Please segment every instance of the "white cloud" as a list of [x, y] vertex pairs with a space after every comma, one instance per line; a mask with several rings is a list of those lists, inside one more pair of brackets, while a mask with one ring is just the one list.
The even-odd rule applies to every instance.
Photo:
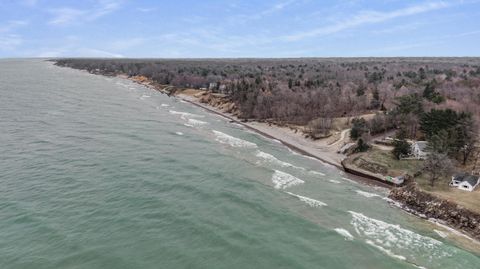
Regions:
[[286, 41], [296, 41], [308, 38], [332, 34], [356, 27], [366, 24], [378, 23], [397, 18], [404, 17], [427, 12], [444, 8], [450, 6], [451, 4], [441, 1], [442, 2], [428, 2], [393, 11], [388, 12], [368, 11], [364, 11], [352, 17], [334, 24], [317, 28], [309, 31], [300, 32], [295, 34], [284, 36], [282, 39]]
[[12, 20], [7, 22], [3, 25], [0, 25], [0, 33], [9, 32], [19, 27], [23, 26], [28, 25], [28, 21], [24, 20]]
[[153, 7], [149, 8], [145, 7], [140, 7], [136, 9], [138, 10], [138, 11], [146, 13], [149, 12], [155, 11], [158, 9]]
[[86, 11], [77, 9], [69, 8], [61, 8], [57, 9], [54, 9], [50, 12], [54, 14], [54, 18], [49, 21], [49, 24], [56, 25], [62, 25], [69, 24], [75, 22], [77, 22], [80, 18], [82, 16], [86, 13]]
[[[254, 20], [258, 20], [263, 18], [266, 16], [271, 15], [275, 13], [281, 12], [283, 10], [287, 7], [295, 3], [297, 1], [295, 0], [286, 0], [288, 1], [283, 1], [259, 11], [259, 12], [254, 13], [242, 14], [237, 15], [230, 18], [229, 21], [235, 24], [245, 23], [246, 22]], [[238, 6], [234, 5], [232, 6], [231, 4], [231, 7], [238, 8]], [[254, 4], [258, 5], [257, 3]]]
[[88, 9], [81, 9], [68, 7], [52, 9], [49, 11], [53, 14], [53, 18], [49, 22], [49, 24], [56, 25], [65, 25], [84, 22], [87, 21], [92, 21], [109, 14], [113, 12], [118, 9], [123, 1], [115, 0], [96, 0], [95, 5]]

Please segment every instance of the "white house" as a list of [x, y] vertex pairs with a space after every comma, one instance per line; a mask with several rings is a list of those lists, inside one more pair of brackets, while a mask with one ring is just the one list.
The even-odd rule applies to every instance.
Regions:
[[474, 190], [480, 183], [479, 177], [478, 176], [462, 174], [457, 174], [459, 175], [452, 176], [452, 179], [449, 185], [453, 187], [456, 187], [461, 190], [470, 191], [470, 192]]
[[458, 173], [460, 174], [453, 175], [449, 184], [449, 186], [454, 187], [458, 187], [463, 180], [467, 175], [464, 173]]
[[426, 141], [414, 141], [411, 147], [411, 154], [417, 159], [426, 159], [428, 155], [427, 146], [428, 146], [428, 142]]
[[479, 184], [479, 178], [480, 177], [471, 175], [466, 177], [465, 177], [463, 181], [459, 184], [458, 188], [462, 190], [470, 191], [470, 192], [474, 190]]

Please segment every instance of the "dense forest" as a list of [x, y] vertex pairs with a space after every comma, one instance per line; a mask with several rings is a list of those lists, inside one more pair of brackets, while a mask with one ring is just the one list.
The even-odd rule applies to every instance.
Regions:
[[[371, 135], [395, 128], [400, 129], [406, 138], [437, 139], [439, 135], [455, 140], [460, 136], [459, 123], [469, 124], [476, 137], [478, 130], [474, 128], [480, 120], [480, 58], [306, 58], [302, 59], [186, 59], [182, 60], [140, 59], [55, 59], [57, 65], [86, 70], [92, 73], [110, 75], [144, 76], [157, 83], [182, 88], [206, 89], [214, 93], [224, 94], [238, 109], [238, 114], [241, 118], [272, 121], [306, 126], [315, 133], [329, 133], [333, 119], [343, 117], [350, 118], [359, 137], [366, 133]], [[366, 121], [355, 117], [376, 112], [376, 116]], [[449, 142], [457, 148], [462, 146], [460, 141]], [[434, 122], [435, 127], [426, 127], [426, 122]], [[449, 121], [449, 126], [441, 125], [445, 121]]]

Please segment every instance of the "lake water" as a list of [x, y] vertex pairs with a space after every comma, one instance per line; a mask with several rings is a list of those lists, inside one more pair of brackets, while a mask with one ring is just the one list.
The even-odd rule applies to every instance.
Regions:
[[0, 60], [0, 268], [257, 268], [480, 268], [480, 257], [457, 246], [441, 228], [409, 215], [387, 202], [385, 189], [369, 187], [349, 180], [347, 175], [333, 167], [294, 153], [275, 141], [267, 139], [201, 109], [120, 78], [108, 78], [66, 68], [61, 68], [40, 60]]

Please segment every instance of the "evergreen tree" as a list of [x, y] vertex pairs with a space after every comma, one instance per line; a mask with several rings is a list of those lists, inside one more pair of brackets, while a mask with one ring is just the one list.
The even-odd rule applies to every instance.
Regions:
[[401, 157], [409, 155], [411, 151], [411, 147], [409, 143], [406, 140], [406, 131], [402, 128], [397, 134], [396, 138], [394, 142], [394, 148], [392, 152], [399, 161]]

